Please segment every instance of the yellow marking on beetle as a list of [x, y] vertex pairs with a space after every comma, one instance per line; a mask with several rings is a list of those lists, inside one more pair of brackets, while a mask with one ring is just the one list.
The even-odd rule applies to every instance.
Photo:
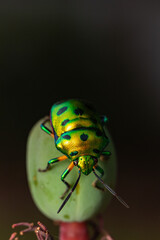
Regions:
[[[94, 152], [93, 153], [93, 149], [99, 149], [100, 151], [104, 148], [106, 144], [106, 140], [104, 137], [100, 137], [96, 135], [96, 130], [88, 129], [82, 129], [84, 130], [79, 129], [77, 130], [71, 131], [69, 134], [71, 138], [69, 139], [71, 140], [67, 140], [63, 138], [63, 135], [60, 137], [57, 143], [57, 148], [61, 151], [62, 149], [64, 153], [65, 152], [66, 155], [70, 156], [70, 153], [76, 151], [78, 151], [78, 154], [74, 156], [72, 156], [72, 160], [73, 160], [83, 155], [89, 155], [97, 157], [100, 155]], [[83, 134], [87, 134], [88, 136], [88, 137], [87, 141], [82, 141], [80, 137]]]
[[76, 118], [74, 119], [69, 121], [66, 125], [65, 127], [64, 125], [62, 132], [67, 132], [72, 130], [75, 129], [82, 127], [94, 127], [97, 128], [98, 126], [101, 131], [102, 129], [102, 127], [100, 125], [96, 124], [93, 123], [92, 119], [84, 118]]

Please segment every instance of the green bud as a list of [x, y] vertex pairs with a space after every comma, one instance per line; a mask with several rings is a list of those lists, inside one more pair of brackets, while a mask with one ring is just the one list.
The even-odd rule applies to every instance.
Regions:
[[[61, 180], [61, 175], [71, 162], [68, 159], [54, 164], [51, 169], [46, 172], [39, 172], [38, 169], [45, 169], [49, 160], [56, 157], [62, 156], [63, 154], [57, 150], [55, 146], [54, 139], [40, 129], [40, 125], [43, 120], [41, 120], [35, 124], [30, 133], [28, 138], [27, 149], [27, 172], [29, 187], [34, 201], [36, 205], [43, 214], [49, 218], [56, 221], [57, 220], [68, 222], [79, 221], [84, 221], [90, 218], [109, 204], [111, 198], [111, 194], [106, 190], [104, 192], [97, 189], [92, 186], [92, 182], [96, 179], [95, 175], [91, 172], [88, 176], [82, 174], [79, 182], [76, 188], [71, 197], [62, 210], [58, 215], [57, 212], [63, 201], [59, 197], [65, 192], [66, 188], [65, 184]], [[112, 153], [110, 157], [102, 159], [98, 161], [99, 166], [102, 167], [105, 173], [103, 177], [103, 181], [112, 188], [114, 189], [116, 176], [116, 159], [115, 150], [110, 136], [107, 129], [105, 128], [106, 134], [110, 140], [107, 150]], [[68, 175], [65, 180], [73, 186], [76, 181], [78, 177], [78, 168], [74, 167], [72, 171]], [[50, 129], [50, 124], [46, 124]], [[100, 182], [100, 186], [102, 186]]]

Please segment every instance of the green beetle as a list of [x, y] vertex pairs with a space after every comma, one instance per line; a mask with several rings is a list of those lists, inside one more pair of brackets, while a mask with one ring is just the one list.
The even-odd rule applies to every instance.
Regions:
[[[105, 184], [101, 178], [104, 174], [103, 170], [98, 164], [98, 160], [101, 155], [106, 155], [109, 157], [111, 153], [108, 151], [104, 151], [109, 142], [109, 140], [104, 131], [103, 127], [107, 120], [106, 116], [99, 116], [96, 112], [91, 105], [81, 100], [72, 99], [70, 100], [58, 102], [52, 106], [50, 113], [50, 118], [46, 118], [44, 122], [41, 124], [41, 128], [48, 134], [54, 138], [56, 148], [65, 155], [49, 160], [46, 169], [39, 169], [40, 172], [46, 172], [54, 163], [68, 159], [72, 160], [71, 162], [65, 171], [61, 174], [61, 179], [67, 187], [66, 190], [61, 197], [61, 199], [65, 198], [57, 213], [59, 213], [67, 202], [71, 196], [77, 185], [79, 181], [81, 174], [87, 175], [93, 172], [99, 181], [125, 206], [128, 208], [128, 206], [109, 186]], [[65, 197], [68, 192], [70, 188], [70, 185], [65, 179], [74, 166], [77, 166], [79, 175], [74, 185], [69, 194]], [[50, 121], [51, 126], [52, 130], [48, 129], [45, 125], [46, 121]], [[92, 185], [98, 189], [103, 190], [103, 188], [98, 187], [96, 180]], [[100, 173], [99, 177], [95, 171], [96, 170]]]

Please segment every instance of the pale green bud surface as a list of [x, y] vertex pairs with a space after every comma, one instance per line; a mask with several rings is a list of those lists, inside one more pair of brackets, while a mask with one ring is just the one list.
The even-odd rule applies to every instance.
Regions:
[[[58, 215], [57, 212], [63, 201], [59, 197], [65, 192], [66, 188], [65, 184], [61, 180], [61, 174], [63, 173], [70, 163], [69, 159], [53, 164], [50, 170], [46, 172], [39, 172], [38, 169], [45, 169], [49, 160], [53, 158], [58, 157], [64, 155], [59, 151], [55, 147], [54, 139], [50, 136], [41, 130], [40, 126], [43, 120], [41, 120], [35, 124], [30, 133], [28, 138], [27, 147], [27, 174], [29, 186], [33, 200], [40, 211], [46, 216], [52, 220], [57, 220], [69, 222], [78, 221], [78, 222], [88, 220], [102, 209], [106, 208], [110, 201], [112, 196], [106, 189], [104, 192], [97, 189], [92, 186], [92, 182], [96, 179], [95, 175], [91, 172], [88, 176], [82, 174], [79, 182], [76, 188], [71, 197], [62, 210]], [[98, 165], [103, 169], [105, 173], [102, 179], [109, 186], [114, 189], [116, 177], [116, 158], [115, 151], [111, 137], [108, 132], [107, 128], [105, 128], [106, 135], [107, 135], [110, 141], [106, 149], [106, 150], [111, 152], [111, 156], [107, 159], [105, 156], [102, 162], [99, 158]], [[78, 168], [75, 166], [71, 172], [67, 176], [65, 180], [73, 186], [76, 181], [78, 177]], [[45, 125], [50, 129], [50, 125], [49, 123]], [[102, 186], [101, 184], [98, 186]]]

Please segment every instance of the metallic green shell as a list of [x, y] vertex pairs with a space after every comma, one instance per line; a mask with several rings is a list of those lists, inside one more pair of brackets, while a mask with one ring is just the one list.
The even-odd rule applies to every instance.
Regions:
[[79, 157], [85, 155], [99, 157], [101, 153], [108, 143], [109, 141], [104, 132], [100, 117], [90, 106], [82, 101], [73, 99], [70, 100], [54, 104], [51, 109], [50, 115], [51, 123], [55, 136], [55, 144], [58, 150], [59, 150], [66, 155], [72, 160], [74, 160]]

